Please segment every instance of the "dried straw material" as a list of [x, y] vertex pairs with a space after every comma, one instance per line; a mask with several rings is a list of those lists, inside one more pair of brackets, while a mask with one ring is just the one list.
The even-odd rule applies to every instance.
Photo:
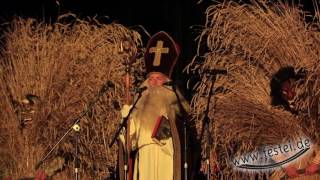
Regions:
[[[211, 100], [209, 116], [212, 122], [211, 135], [214, 140], [213, 148], [218, 154], [218, 163], [221, 167], [221, 174], [228, 179], [245, 179], [254, 178], [253, 174], [242, 174], [230, 168], [230, 157], [254, 150], [262, 146], [282, 143], [285, 139], [289, 139], [299, 136], [306, 135], [316, 140], [319, 85], [318, 80], [319, 72], [320, 37], [318, 16], [306, 19], [307, 13], [302, 11], [299, 7], [291, 6], [285, 3], [272, 3], [268, 1], [258, 0], [247, 4], [230, 1], [224, 1], [208, 7], [206, 12], [207, 17], [205, 26], [198, 38], [199, 43], [197, 55], [185, 70], [189, 72], [203, 72], [207, 69], [227, 69], [227, 75], [219, 75], [215, 83], [215, 100]], [[295, 107], [299, 112], [299, 116], [295, 116], [284, 110], [271, 107], [270, 88], [270, 82], [273, 75], [281, 68], [292, 65], [296, 70], [303, 69], [307, 71], [306, 79], [295, 87], [298, 93], [295, 99]], [[212, 79], [205, 75], [201, 75], [201, 80], [195, 87], [195, 95], [192, 100], [193, 114], [199, 133], [203, 128], [202, 118], [205, 109]], [[202, 52], [205, 48], [209, 52]]]
[[249, 173], [244, 173], [235, 170], [231, 160], [236, 157], [237, 158], [248, 153], [256, 152], [267, 147], [283, 144], [298, 137], [303, 137], [302, 129], [296, 121], [296, 120], [291, 113], [278, 109], [270, 108], [269, 106], [256, 102], [250, 101], [245, 98], [237, 96], [228, 96], [224, 97], [217, 97], [215, 112], [211, 114], [212, 119], [211, 134], [214, 143], [212, 148], [216, 151], [218, 156], [217, 161], [223, 177], [234, 179], [244, 178], [245, 179], [253, 178], [255, 174]]
[[[1, 99], [0, 108], [0, 139], [1, 147], [0, 176], [11, 176], [15, 179], [34, 175], [34, 168], [36, 164], [68, 130], [79, 116], [90, 107], [90, 103], [97, 100], [93, 107], [80, 121], [80, 143], [79, 152], [81, 163], [81, 177], [98, 179], [110, 176], [115, 169], [117, 156], [117, 143], [111, 148], [107, 147], [120, 120], [120, 114], [114, 106], [115, 102], [122, 103], [124, 98], [123, 77], [125, 73], [125, 62], [134, 56], [142, 43], [138, 33], [116, 23], [102, 24], [95, 18], [86, 20], [77, 19], [74, 15], [69, 14], [60, 17], [57, 23], [47, 24], [31, 19], [24, 19], [18, 18], [11, 22], [5, 35], [5, 42], [2, 47], [0, 63], [0, 95]], [[74, 177], [73, 166], [76, 133], [72, 130], [40, 168], [48, 172], [48, 166], [58, 169], [63, 168], [66, 169], [56, 175], [58, 179], [70, 179]], [[138, 80], [143, 66], [141, 59], [137, 59], [131, 66], [136, 74], [131, 79]], [[108, 80], [112, 82], [103, 93], [99, 93]], [[61, 162], [57, 157], [64, 157], [65, 163], [62, 168]], [[55, 168], [52, 162], [58, 162]], [[27, 100], [32, 98], [32, 102]]]

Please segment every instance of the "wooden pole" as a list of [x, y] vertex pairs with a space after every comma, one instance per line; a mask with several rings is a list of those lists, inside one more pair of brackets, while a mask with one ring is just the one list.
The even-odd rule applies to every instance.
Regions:
[[[135, 154], [132, 152], [130, 134], [130, 120], [128, 120], [126, 130], [127, 128], [126, 135], [126, 150], [127, 164], [128, 169], [127, 174], [127, 180], [133, 180], [133, 174], [134, 168], [133, 170], [134, 164]], [[130, 91], [131, 86], [130, 69], [131, 64], [135, 59], [135, 54], [129, 58], [130, 57], [126, 56], [125, 63], [125, 74], [124, 78], [125, 92], [125, 104], [129, 105], [132, 103], [132, 99]], [[128, 52], [128, 47], [123, 48], [123, 45], [121, 41], [121, 51], [125, 50], [126, 51]], [[131, 45], [135, 45], [133, 44], [129, 42], [130, 44]]]
[[[130, 130], [130, 120], [128, 120], [127, 123], [126, 139], [127, 153], [127, 157], [128, 157], [127, 161], [128, 169], [127, 180], [132, 180], [133, 178], [133, 169], [134, 163], [133, 165], [134, 159], [134, 157], [131, 152], [131, 147]], [[131, 98], [130, 89], [131, 85], [130, 76], [129, 62], [126, 62], [126, 73], [124, 78], [125, 88], [125, 103], [129, 105], [131, 104]]]

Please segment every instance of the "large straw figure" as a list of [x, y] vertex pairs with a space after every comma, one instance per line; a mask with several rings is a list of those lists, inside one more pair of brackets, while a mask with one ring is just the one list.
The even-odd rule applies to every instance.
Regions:
[[[77, 117], [83, 112], [88, 112], [80, 119], [79, 150], [75, 155], [76, 132], [71, 131], [40, 166], [39, 171], [43, 171], [47, 176], [59, 179], [70, 179], [74, 178], [73, 162], [77, 154], [80, 161], [80, 176], [85, 179], [110, 177], [115, 171], [117, 156], [117, 146], [107, 147], [117, 125], [121, 114], [117, 112], [117, 104], [122, 102], [124, 92], [122, 78], [125, 72], [124, 63], [137, 52], [137, 47], [141, 45], [140, 37], [138, 33], [118, 24], [100, 24], [96, 19], [80, 20], [69, 14], [68, 16], [61, 16], [57, 23], [50, 25], [30, 19], [18, 19], [14, 20], [5, 35], [5, 42], [1, 50], [0, 68], [1, 76], [0, 87], [1, 106], [0, 115], [0, 140], [1, 146], [0, 177], [10, 176], [14, 179], [35, 176], [35, 166], [53, 146], [67, 131]], [[132, 65], [138, 77], [141, 70], [142, 64], [137, 60]], [[126, 43], [130, 41], [126, 51], [122, 51]]]
[[[207, 10], [207, 20], [206, 25], [199, 38], [200, 44], [207, 44], [208, 53], [201, 52], [207, 47], [199, 46], [199, 56], [204, 56], [203, 60], [195, 60], [189, 65], [188, 70], [203, 72], [207, 69], [222, 68], [227, 69], [227, 75], [219, 76], [215, 84], [216, 90], [215, 100], [211, 102], [209, 117], [211, 121], [211, 137], [213, 138], [212, 151], [217, 156], [215, 162], [218, 168], [219, 178], [238, 179], [253, 179], [257, 174], [234, 170], [231, 161], [232, 157], [250, 152], [266, 146], [280, 144], [289, 139], [295, 139], [295, 137], [306, 136], [313, 140], [314, 145], [318, 143], [317, 124], [318, 110], [319, 68], [320, 34], [318, 28], [320, 24], [316, 21], [307, 23], [304, 12], [297, 7], [293, 7], [287, 4], [277, 3], [272, 4], [264, 1], [253, 1], [249, 4], [239, 4], [232, 1], [226, 1], [210, 6]], [[198, 121], [198, 130], [202, 128], [201, 114], [205, 108], [210, 82], [207, 76], [201, 76], [201, 81], [196, 88], [197, 93], [193, 98], [192, 103], [195, 117]], [[274, 94], [275, 90], [279, 91], [292, 110], [287, 109], [284, 104], [276, 103]], [[279, 78], [279, 72], [286, 68], [293, 68], [293, 76]], [[313, 156], [306, 160], [305, 169], [311, 163]], [[278, 85], [278, 89], [274, 89], [274, 80]], [[290, 92], [296, 93], [293, 97]], [[205, 138], [200, 137], [204, 143]]]

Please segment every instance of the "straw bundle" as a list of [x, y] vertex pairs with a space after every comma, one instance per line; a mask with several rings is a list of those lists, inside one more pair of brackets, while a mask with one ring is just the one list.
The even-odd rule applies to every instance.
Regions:
[[[123, 81], [123, 76], [125, 72], [125, 62], [134, 56], [141, 44], [140, 34], [119, 24], [102, 24], [96, 19], [81, 20], [70, 14], [60, 17], [57, 23], [47, 24], [30, 19], [16, 19], [12, 22], [5, 35], [5, 42], [2, 48], [0, 63], [0, 96], [2, 100], [0, 104], [0, 117], [1, 121], [0, 128], [1, 157], [6, 157], [1, 160], [0, 165], [1, 173], [15, 178], [34, 175], [34, 166], [69, 129], [82, 112], [89, 110], [80, 120], [80, 133], [79, 154], [81, 162], [81, 177], [101, 178], [111, 176], [116, 166], [117, 144], [109, 149], [108, 145], [119, 123], [120, 115], [114, 106], [118, 101], [121, 105], [124, 96]], [[44, 163], [41, 168], [51, 175], [55, 174], [62, 169], [68, 169], [58, 174], [58, 179], [70, 179], [75, 175], [70, 170], [75, 153], [75, 141], [76, 133], [71, 131]], [[133, 79], [137, 80], [142, 70], [142, 62], [138, 59], [131, 65], [136, 73]], [[106, 80], [111, 82], [107, 87]], [[63, 162], [59, 161], [63, 157]]]
[[255, 175], [251, 173], [243, 173], [240, 171], [235, 171], [233, 162], [232, 160], [246, 154], [258, 151], [262, 148], [283, 144], [298, 137], [303, 137], [302, 129], [291, 114], [282, 110], [271, 108], [263, 104], [246, 100], [247, 99], [237, 96], [229, 96], [217, 98], [215, 112], [212, 116], [213, 123], [211, 127], [211, 134], [214, 143], [212, 148], [216, 151], [218, 156], [217, 161], [221, 171], [222, 176], [226, 178], [236, 179], [240, 179], [242, 178], [247, 179]]
[[[242, 179], [255, 178], [252, 174], [242, 174], [232, 170], [228, 164], [230, 157], [248, 152], [265, 145], [280, 144], [286, 139], [291, 139], [305, 134], [315, 140], [316, 134], [317, 108], [319, 87], [318, 83], [319, 71], [318, 65], [320, 48], [319, 23], [316, 16], [310, 23], [306, 21], [307, 14], [297, 7], [282, 3], [274, 3], [262, 1], [253, 1], [249, 4], [237, 3], [233, 1], [226, 1], [207, 7], [207, 20], [205, 26], [198, 39], [199, 43], [198, 56], [204, 57], [200, 59], [196, 57], [187, 67], [187, 72], [203, 72], [207, 69], [223, 68], [227, 70], [227, 75], [219, 75], [215, 84], [216, 100], [211, 101], [209, 116], [212, 122], [211, 135], [214, 140], [214, 151], [218, 152], [218, 162], [221, 166], [221, 173], [224, 178]], [[297, 71], [302, 69], [307, 71], [305, 81], [298, 83], [295, 88], [298, 93], [295, 99], [295, 107], [299, 112], [299, 116], [295, 116], [284, 110], [271, 106], [270, 89], [270, 82], [273, 75], [281, 68], [292, 65]], [[196, 120], [198, 130], [204, 128], [201, 119], [205, 109], [210, 86], [213, 81], [207, 75], [202, 75], [201, 80], [195, 87], [196, 93], [192, 100], [193, 115]], [[208, 52], [201, 51], [208, 48]], [[310, 113], [305, 112], [314, 112], [314, 116]]]

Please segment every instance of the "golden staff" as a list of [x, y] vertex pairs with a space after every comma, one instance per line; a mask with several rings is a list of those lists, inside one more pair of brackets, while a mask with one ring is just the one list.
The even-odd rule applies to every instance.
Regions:
[[[127, 121], [126, 134], [126, 148], [127, 152], [125, 155], [125, 163], [127, 163], [127, 166], [125, 166], [125, 172], [127, 172], [127, 176], [126, 174], [128, 180], [132, 180], [133, 178], [134, 157], [134, 153], [132, 152], [131, 151], [131, 147], [130, 130], [130, 121]], [[130, 60], [126, 55], [125, 62], [125, 74], [124, 78], [125, 92], [125, 104], [130, 105], [132, 99], [130, 91], [131, 86], [130, 69], [131, 64], [133, 63], [136, 58], [136, 53], [135, 53], [130, 56]], [[126, 39], [125, 43], [125, 47], [124, 49], [123, 44], [121, 41], [120, 47], [120, 51], [121, 51], [125, 50], [129, 55], [129, 49], [133, 44], [131, 40]]]

